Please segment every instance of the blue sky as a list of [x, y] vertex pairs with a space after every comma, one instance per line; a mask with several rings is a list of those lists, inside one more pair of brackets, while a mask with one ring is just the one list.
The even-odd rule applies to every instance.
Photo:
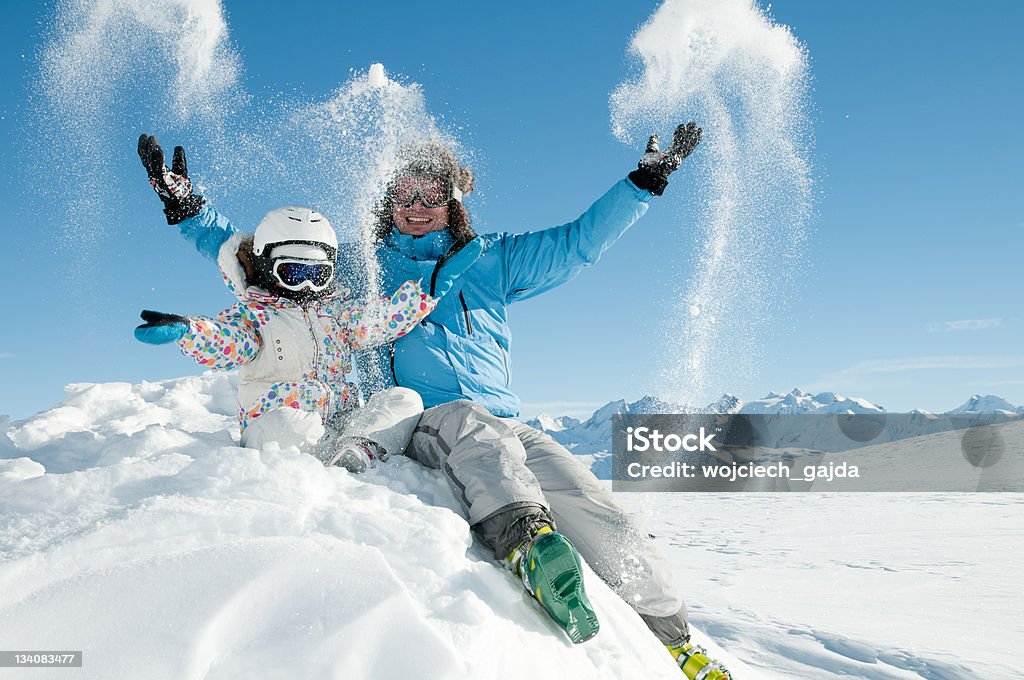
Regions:
[[[1020, 301], [1024, 214], [1020, 201], [1024, 136], [1017, 121], [1024, 102], [1019, 74], [1024, 66], [1018, 32], [1024, 8], [1016, 2], [831, 3], [781, 0], [770, 11], [809, 47], [813, 80], [815, 212], [798, 287], [760, 339], [765, 359], [757, 372], [708, 389], [754, 399], [773, 389], [834, 390], [866, 398], [893, 410], [952, 408], [977, 391], [1024, 404], [1024, 311]], [[474, 152], [479, 189], [468, 201], [479, 230], [525, 230], [566, 222], [633, 167], [640, 151], [617, 142], [609, 131], [608, 95], [631, 70], [625, 54], [630, 35], [660, 3], [443, 3], [389, 2], [387, 11], [368, 3], [270, 2], [226, 2], [232, 44], [241, 56], [243, 87], [259, 100], [280, 92], [301, 100], [322, 102], [356, 70], [375, 62], [422, 85], [431, 111], [442, 117]], [[5, 10], [0, 62], [5, 89], [0, 95], [0, 202], [7, 282], [0, 345], [0, 413], [20, 418], [57, 404], [67, 383], [153, 380], [195, 373], [197, 369], [172, 349], [141, 346], [130, 334], [143, 307], [186, 313], [215, 313], [230, 302], [209, 269], [165, 224], [133, 152], [139, 131], [155, 131], [168, 145], [190, 141], [159, 134], [171, 125], [149, 111], [126, 108], [117, 123], [124, 139], [98, 158], [77, 158], [82, 174], [98, 163], [112, 168], [105, 229], [92, 244], [70, 243], [62, 221], [76, 177], [55, 180], [33, 161], [34, 110], [29, 101], [38, 51], [49, 35], [53, 7], [23, 1]], [[663, 295], [686, 278], [682, 255], [670, 248], [673, 216], [658, 203], [594, 268], [558, 290], [512, 308], [514, 385], [524, 401], [524, 412], [581, 413], [616, 397], [635, 399], [650, 390], [661, 350], [654, 330], [664, 318]], [[255, 196], [232, 196], [221, 209], [251, 220], [269, 208]], [[668, 191], [685, 192], [694, 178], [683, 169]], [[159, 86], [160, 72], [145, 72], [139, 90]], [[192, 157], [192, 174], [202, 177], [202, 159]]]

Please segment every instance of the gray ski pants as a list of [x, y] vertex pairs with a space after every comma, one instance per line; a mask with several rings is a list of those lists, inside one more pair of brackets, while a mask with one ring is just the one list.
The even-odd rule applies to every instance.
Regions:
[[549, 512], [559, 532], [568, 537], [596, 574], [641, 615], [648, 626], [666, 644], [677, 644], [688, 637], [687, 611], [679, 593], [672, 584], [669, 564], [638, 520], [619, 507], [611, 492], [578, 459], [549, 436], [513, 419], [496, 417], [472, 401], [455, 401], [425, 410], [405, 454], [430, 468], [442, 469], [464, 507], [470, 523], [499, 560], [507, 556], [509, 550], [500, 539], [511, 534], [511, 523], [522, 520], [531, 507]]

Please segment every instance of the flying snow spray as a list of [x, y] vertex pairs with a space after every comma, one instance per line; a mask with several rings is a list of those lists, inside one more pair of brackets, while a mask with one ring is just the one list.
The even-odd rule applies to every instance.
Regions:
[[807, 52], [786, 27], [777, 24], [751, 0], [666, 0], [634, 35], [628, 51], [639, 60], [640, 71], [617, 87], [610, 98], [612, 131], [622, 141], [636, 145], [654, 130], [669, 135], [676, 124], [694, 120], [705, 129], [701, 144], [685, 164], [695, 163], [698, 186], [669, 188], [665, 198], [699, 203], [697, 222], [680, 224], [689, 255], [688, 278], [675, 290], [665, 326], [665, 363], [661, 366], [659, 392], [674, 401], [692, 406], [701, 404], [753, 374], [760, 357], [760, 336], [774, 312], [783, 311], [785, 290], [800, 262], [798, 257], [811, 204], [807, 102], [809, 78]]
[[[34, 157], [39, 164], [40, 192], [57, 182], [53, 203], [64, 207], [61, 224], [69, 262], [76, 279], [95, 280], [83, 260], [94, 250], [103, 250], [111, 228], [111, 217], [122, 209], [118, 196], [125, 183], [117, 171], [125, 160], [134, 163], [133, 148], [142, 121], [164, 120], [167, 127], [180, 129], [193, 125], [213, 137], [220, 135], [231, 111], [247, 100], [238, 83], [240, 59], [229, 43], [227, 27], [219, 0], [58, 0], [53, 9], [53, 26], [41, 51], [34, 87], [38, 96]], [[71, 286], [75, 291], [88, 286]]]
[[[374, 64], [366, 71], [354, 71], [326, 101], [275, 95], [258, 102], [240, 84], [241, 60], [232, 46], [221, 0], [58, 0], [53, 9], [53, 26], [40, 53], [36, 89], [39, 95], [36, 117], [38, 132], [31, 141], [41, 187], [64, 210], [55, 228], [63, 235], [73, 291], [96, 290], [99, 256], [109, 252], [108, 243], [122, 227], [109, 217], [122, 213], [121, 187], [139, 185], [145, 180], [134, 153], [135, 138], [142, 132], [156, 133], [169, 153], [176, 143], [187, 147], [193, 180], [201, 192], [242, 230], [251, 230], [261, 214], [278, 205], [306, 204], [328, 215], [343, 240], [364, 243], [362, 263], [370, 293], [378, 289], [377, 262], [371, 251], [374, 209], [392, 172], [398, 167], [401, 147], [411, 142], [429, 139], [457, 146], [428, 113], [420, 86], [391, 79], [381, 64]], [[153, 222], [161, 221], [158, 204], [153, 203]], [[254, 206], [253, 194], [261, 196], [264, 202]]]
[[376, 63], [364, 72], [355, 72], [327, 101], [289, 106], [291, 113], [273, 117], [264, 139], [270, 140], [268, 149], [290, 173], [301, 172], [297, 182], [318, 199], [317, 205], [339, 225], [344, 240], [357, 241], [364, 249], [362, 262], [372, 294], [380, 294], [373, 232], [377, 219], [376, 211], [386, 191], [386, 185], [401, 163], [402, 150], [413, 142], [433, 140], [455, 147], [455, 140], [441, 132], [434, 118], [428, 111], [421, 87], [414, 83], [401, 83], [389, 78], [382, 64]]

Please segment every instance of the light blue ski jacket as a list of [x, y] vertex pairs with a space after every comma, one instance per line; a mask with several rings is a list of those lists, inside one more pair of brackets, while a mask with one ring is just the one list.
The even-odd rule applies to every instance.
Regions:
[[[652, 195], [624, 179], [617, 183], [578, 218], [566, 224], [533, 232], [482, 234], [486, 249], [477, 263], [461, 276], [429, 317], [374, 358], [382, 368], [381, 373], [398, 385], [418, 391], [426, 408], [460, 399], [471, 399], [499, 417], [517, 417], [520, 401], [511, 390], [511, 334], [507, 312], [509, 304], [543, 293], [574, 278], [584, 268], [593, 264], [646, 210]], [[404, 281], [422, 279], [427, 289], [438, 260], [455, 242], [447, 229], [414, 239], [395, 229], [378, 244], [376, 252], [383, 275], [383, 290], [393, 290]], [[216, 261], [220, 247], [237, 231], [226, 218], [207, 206], [198, 215], [179, 224], [182, 235], [204, 255]], [[339, 265], [339, 275], [362, 276], [362, 270]], [[340, 282], [355, 291], [366, 285], [357, 280]]]

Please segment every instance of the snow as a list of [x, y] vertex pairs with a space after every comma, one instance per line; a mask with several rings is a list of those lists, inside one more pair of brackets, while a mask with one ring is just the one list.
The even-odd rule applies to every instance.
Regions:
[[667, 537], [669, 558], [681, 583], [692, 584], [685, 592], [694, 623], [752, 666], [771, 669], [765, 677], [960, 680], [970, 678], [1019, 678], [1019, 641], [1024, 633], [1024, 595], [1016, 582], [1024, 562], [1018, 542], [1024, 531], [1024, 494], [875, 493], [871, 494], [708, 494], [622, 494], [629, 504], [649, 517], [654, 534]]
[[[744, 71], [762, 67], [762, 79], [780, 80], [801, 76], [806, 68], [806, 53], [788, 27], [775, 23], [768, 14], [747, 0], [668, 0], [659, 6], [632, 38], [629, 51], [643, 62], [644, 71], [635, 78], [620, 84], [611, 97], [613, 132], [622, 139], [631, 139], [633, 118], [668, 108], [682, 110], [695, 99], [717, 90], [722, 72]], [[777, 83], [761, 84], [766, 90]]]
[[383, 64], [375, 63], [371, 65], [368, 74], [368, 84], [372, 87], [382, 87], [387, 84], [388, 80]]
[[210, 120], [219, 120], [238, 94], [237, 82], [241, 67], [238, 55], [230, 44], [228, 28], [220, 0], [134, 0], [130, 2], [114, 2], [110, 0], [78, 0], [57, 4], [54, 34], [49, 36], [42, 54], [41, 84], [50, 104], [64, 121], [99, 124], [106, 104], [117, 99], [119, 89], [136, 68], [159, 68], [164, 77], [161, 92], [166, 92], [165, 110], [183, 121], [198, 114]]
[[[588, 570], [587, 585], [603, 623], [600, 636], [574, 647], [505, 571], [475, 542], [441, 474], [400, 457], [361, 477], [323, 466], [295, 449], [254, 450], [237, 447], [233, 379], [227, 375], [210, 374], [137, 386], [121, 383], [72, 386], [62, 405], [11, 425], [0, 441], [0, 639], [6, 649], [84, 650], [83, 668], [74, 670], [75, 678], [233, 678], [237, 677], [338, 678], [678, 678], [678, 668], [636, 614]], [[34, 669], [33, 678], [65, 677], [57, 670]], [[722, 652], [738, 673], [745, 665]]]
[[[574, 647], [473, 538], [442, 475], [399, 456], [362, 477], [324, 467], [296, 450], [238, 448], [232, 377], [208, 375], [134, 385], [119, 383], [70, 386], [64, 403], [22, 422], [5, 422], [0, 441], [0, 639], [6, 649], [83, 649], [84, 667], [73, 672], [75, 678], [428, 678], [678, 678], [678, 670], [635, 614], [588, 571], [588, 584], [604, 627], [595, 640]], [[1017, 538], [1024, 534], [1024, 493], [649, 494], [618, 494], [625, 507], [644, 516], [667, 553], [691, 611], [697, 637], [742, 680], [789, 678], [953, 679], [1017, 677], [1024, 597], [1015, 580], [1023, 565]], [[32, 678], [73, 677], [52, 669], [34, 669]], [[647, 399], [615, 406], [633, 409], [658, 403]]]
[[[663, 0], [631, 37], [626, 61], [633, 66], [609, 97], [612, 134], [635, 148], [656, 131], [666, 144], [677, 125], [695, 120], [703, 130], [702, 142], [678, 173], [695, 179], [693, 193], [667, 191], [660, 205], [686, 219], [676, 219], [677, 237], [688, 257], [676, 259], [675, 298], [661, 325], [657, 391], [675, 401], [693, 404], [711, 399], [710, 386], [735, 383], [736, 376], [753, 376], [765, 361], [764, 330], [777, 323], [790, 287], [804, 267], [804, 228], [812, 212], [809, 53], [790, 28], [775, 21], [767, 9], [750, 0]], [[695, 215], [693, 196], [700, 196]]]
[[535, 418], [525, 422], [532, 427], [549, 432], [561, 431], [570, 428], [579, 426], [581, 424], [579, 420], [570, 416], [553, 417], [545, 413], [541, 413]]

